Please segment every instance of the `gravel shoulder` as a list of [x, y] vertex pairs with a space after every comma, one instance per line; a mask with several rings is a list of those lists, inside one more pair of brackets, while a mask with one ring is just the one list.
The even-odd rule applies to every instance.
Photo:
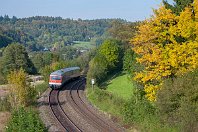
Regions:
[[38, 105], [39, 103], [38, 107], [39, 111], [39, 115], [41, 119], [45, 125], [46, 129], [47, 127], [48, 132], [58, 132], [62, 131], [56, 126], [59, 126], [59, 124], [57, 124], [57, 123], [54, 119], [54, 117], [51, 110], [49, 106], [49, 101], [48, 103], [49, 97], [50, 89], [47, 89], [38, 100]]

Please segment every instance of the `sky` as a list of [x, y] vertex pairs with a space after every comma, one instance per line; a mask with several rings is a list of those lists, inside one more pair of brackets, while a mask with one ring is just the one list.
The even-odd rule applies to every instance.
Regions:
[[163, 0], [0, 0], [1, 5], [0, 10], [0, 15], [4, 16], [5, 15], [9, 15], [9, 17], [16, 16], [17, 18], [21, 18], [35, 16], [49, 16], [67, 18], [76, 19], [80, 18], [84, 20], [85, 19], [90, 19], [113, 18], [120, 18], [129, 21], [136, 21], [143, 20], [150, 17], [153, 13], [152, 12], [153, 7], [154, 9], [158, 8], [162, 1]]

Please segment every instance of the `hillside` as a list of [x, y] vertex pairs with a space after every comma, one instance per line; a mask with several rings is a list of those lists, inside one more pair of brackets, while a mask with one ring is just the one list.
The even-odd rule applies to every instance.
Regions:
[[3, 16], [5, 17], [0, 16], [0, 48], [5, 47], [8, 43], [13, 42], [17, 42], [21, 43], [25, 46], [30, 50], [33, 51], [40, 50], [45, 48], [52, 48], [52, 47], [56, 48], [56, 49], [66, 45], [70, 45], [73, 44], [73, 41], [89, 41], [96, 38], [103, 36], [106, 31], [111, 25], [112, 21], [117, 20], [122, 22], [126, 22], [124, 20], [118, 19], [103, 19], [89, 20], [85, 20], [77, 19], [79, 20], [68, 19], [64, 19], [60, 17], [34, 16], [36, 17], [22, 18], [19, 19], [15, 17], [11, 18], [7, 17], [9, 16]]

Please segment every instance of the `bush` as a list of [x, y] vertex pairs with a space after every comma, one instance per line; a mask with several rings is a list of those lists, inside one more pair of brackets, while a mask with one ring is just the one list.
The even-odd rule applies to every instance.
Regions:
[[6, 132], [42, 132], [46, 131], [47, 132], [47, 130], [46, 130], [37, 113], [31, 109], [27, 109], [27, 110], [23, 107], [19, 107], [19, 108], [13, 111], [12, 113], [12, 117], [8, 124], [7, 129], [6, 127]]
[[156, 115], [156, 110], [154, 106], [149, 103], [151, 102], [149, 102], [145, 99], [137, 101], [135, 98], [133, 98], [125, 103], [123, 108], [122, 111], [125, 122], [130, 123], [134, 122], [139, 123], [143, 122], [145, 119], [146, 118], [150, 118], [150, 116], [152, 116]]
[[180, 77], [171, 79], [167, 79], [164, 83], [161, 90], [158, 92], [157, 99], [157, 105], [159, 108], [161, 115], [161, 117], [164, 122], [168, 122], [170, 124], [174, 124], [174, 125], [178, 124], [180, 125], [182, 130], [187, 131], [194, 131], [198, 130], [198, 70], [195, 71], [187, 74]]
[[124, 105], [122, 108], [122, 115], [125, 122], [126, 123], [137, 127], [139, 131], [148, 132], [175, 132], [179, 130], [175, 127], [172, 127], [169, 125], [165, 123], [161, 122], [159, 116], [160, 114], [154, 105], [152, 104], [146, 99], [138, 100], [132, 99], [124, 103]]

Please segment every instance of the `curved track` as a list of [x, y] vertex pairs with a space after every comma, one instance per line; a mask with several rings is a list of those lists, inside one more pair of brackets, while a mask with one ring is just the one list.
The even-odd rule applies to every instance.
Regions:
[[61, 125], [60, 128], [61, 131], [66, 131], [64, 130], [71, 132], [78, 132], [78, 131], [80, 132], [81, 131], [76, 125], [68, 116], [64, 111], [62, 108], [58, 98], [59, 94], [59, 91], [57, 90], [53, 90], [50, 92], [49, 99], [49, 104], [54, 116], [60, 124]]
[[[76, 119], [72, 118], [71, 117], [70, 113], [65, 109], [63, 109], [62, 105], [66, 105], [65, 104], [61, 104], [59, 100], [59, 92], [63, 92], [63, 90], [66, 94], [65, 96], [66, 101], [78, 115], [78, 116], [84, 120], [97, 131], [112, 132], [118, 132], [123, 131], [123, 129], [118, 127], [113, 123], [109, 121], [103, 116], [99, 115], [94, 109], [89, 106], [85, 99], [83, 92], [86, 83], [84, 82], [87, 81], [83, 78], [78, 79], [78, 80], [68, 83], [61, 91], [53, 90], [50, 93], [49, 103], [52, 111], [53, 111], [54, 115], [55, 118], [59, 121], [61, 126], [67, 131], [75, 132], [76, 131], [88, 131], [88, 129], [86, 130], [80, 123], [76, 123]], [[68, 108], [68, 106], [64, 107], [64, 108]]]

